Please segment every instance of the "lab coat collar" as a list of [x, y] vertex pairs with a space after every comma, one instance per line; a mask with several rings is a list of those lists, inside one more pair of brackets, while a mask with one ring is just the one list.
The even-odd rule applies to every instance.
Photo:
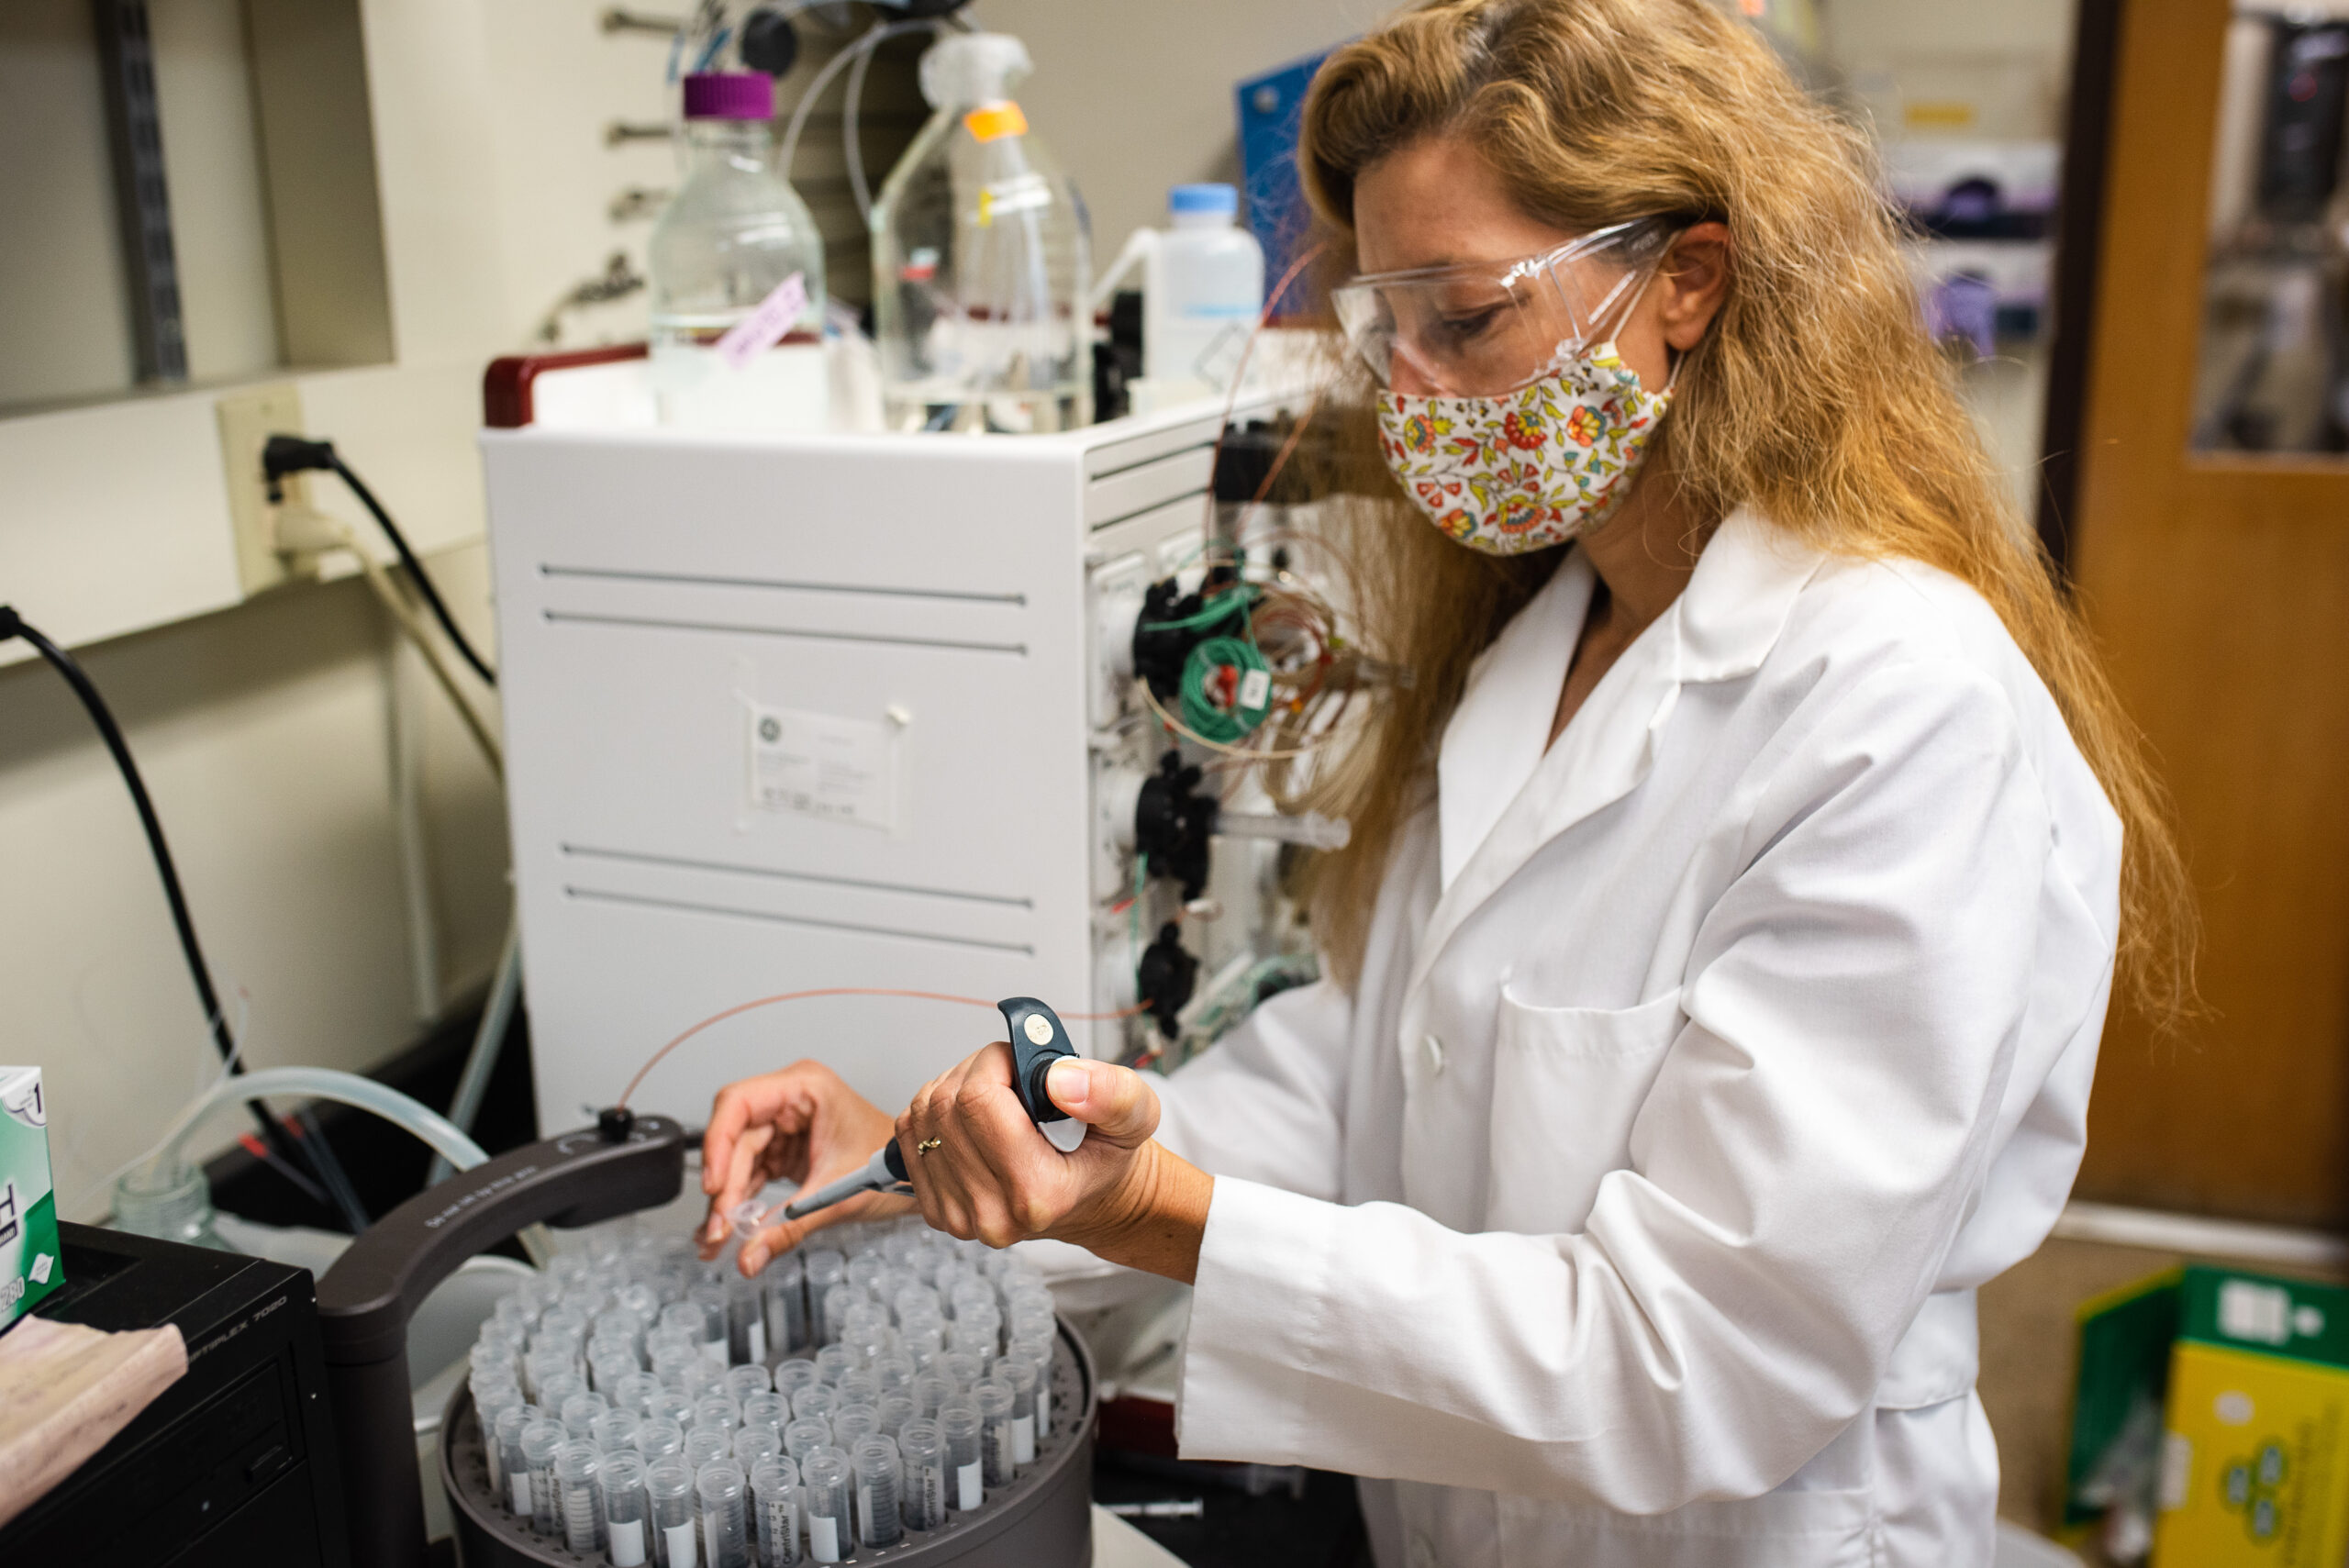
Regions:
[[1683, 682], [1700, 683], [1740, 678], [1757, 671], [1778, 639], [1794, 603], [1825, 559], [1820, 551], [1774, 527], [1750, 507], [1740, 507], [1723, 520], [1700, 557], [1689, 584], [1675, 606], [1678, 672]]
[[1543, 750], [1550, 720], [1591, 595], [1596, 574], [1579, 547], [1472, 669], [1469, 684], [1444, 735], [1438, 762], [1441, 894], [1413, 965], [1415, 988], [1453, 931], [1549, 840], [1636, 788], [1652, 763], [1654, 743], [1684, 685], [1742, 678], [1757, 670], [1776, 644], [1796, 599], [1823, 560], [1819, 551], [1780, 534], [1750, 508], [1740, 507], [1717, 528], [1682, 595], [1619, 657], [1555, 746]]

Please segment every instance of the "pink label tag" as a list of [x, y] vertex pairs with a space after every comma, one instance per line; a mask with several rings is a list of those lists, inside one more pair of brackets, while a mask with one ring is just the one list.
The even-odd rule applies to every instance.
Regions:
[[718, 352], [730, 369], [742, 371], [752, 359], [781, 342], [807, 306], [807, 295], [803, 274], [795, 272], [779, 284], [751, 314], [727, 331], [717, 343]]

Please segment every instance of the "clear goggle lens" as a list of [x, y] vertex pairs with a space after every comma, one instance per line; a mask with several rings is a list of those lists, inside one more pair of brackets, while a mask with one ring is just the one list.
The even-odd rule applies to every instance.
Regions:
[[1351, 347], [1383, 386], [1417, 395], [1492, 397], [1520, 389], [1549, 373], [1561, 358], [1606, 340], [1616, 330], [1672, 238], [1667, 226], [1649, 218], [1598, 230], [1546, 253], [1519, 261], [1366, 275], [1331, 291], [1332, 308]]

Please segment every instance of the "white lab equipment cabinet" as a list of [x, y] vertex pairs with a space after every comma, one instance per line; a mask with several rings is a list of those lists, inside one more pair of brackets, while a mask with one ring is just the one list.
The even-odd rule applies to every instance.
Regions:
[[[484, 432], [513, 849], [540, 1125], [566, 1125], [615, 1098], [656, 1048], [706, 1016], [781, 992], [850, 985], [1041, 999], [1066, 1012], [1110, 1011], [1133, 1002], [1133, 918], [1112, 913], [1134, 873], [1113, 816], [1131, 810], [1130, 770], [1148, 770], [1160, 746], [1125, 709], [1132, 621], [1144, 585], [1197, 553], [1221, 408], [1196, 406], [1054, 436], [747, 436], [541, 424]], [[1002, 1032], [995, 1012], [915, 999], [839, 997], [754, 1010], [695, 1038], [652, 1073], [633, 1104], [693, 1120], [729, 1080], [814, 1056], [884, 1107]], [[1121, 1055], [1129, 1024], [1070, 1024], [1081, 1050]]]

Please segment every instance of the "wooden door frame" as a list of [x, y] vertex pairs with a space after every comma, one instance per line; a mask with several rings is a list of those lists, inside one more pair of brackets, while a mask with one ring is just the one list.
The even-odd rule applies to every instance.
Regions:
[[2349, 463], [2331, 457], [2190, 454], [2193, 384], [2203, 315], [2207, 209], [2229, 0], [2130, 0], [2121, 9], [2069, 554], [2080, 603], [2105, 648], [2114, 682], [2166, 776], [2204, 910], [2203, 992], [2210, 1012], [2179, 1039], [2159, 1039], [2142, 1018], [2116, 1004], [2090, 1111], [2091, 1139], [2080, 1184], [2083, 1195], [2304, 1224], [2349, 1225], [2349, 804], [2339, 786], [2349, 778]]

